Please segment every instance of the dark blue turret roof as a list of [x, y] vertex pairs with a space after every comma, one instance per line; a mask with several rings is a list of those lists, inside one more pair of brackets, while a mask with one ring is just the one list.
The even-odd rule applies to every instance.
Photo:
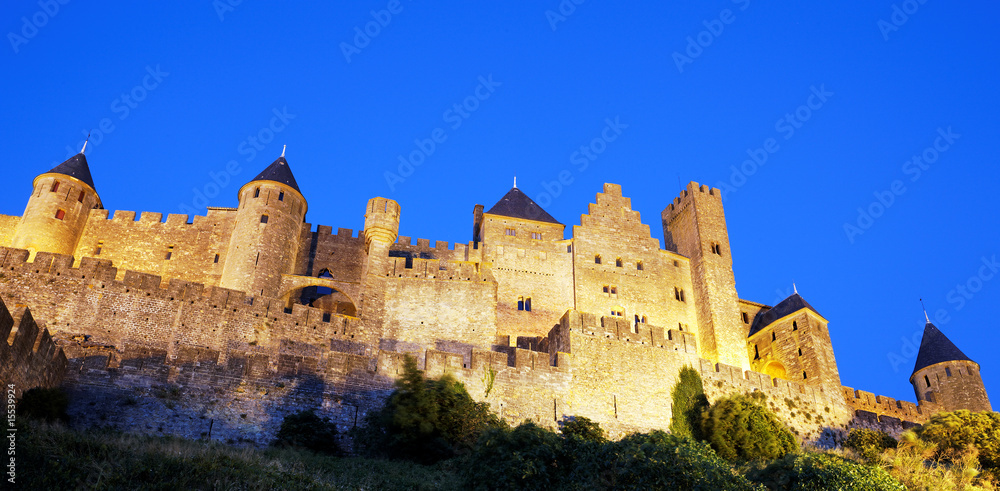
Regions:
[[300, 192], [299, 188], [295, 179], [284, 156], [277, 159], [265, 169], [256, 177], [250, 181], [273, 181], [285, 184]]
[[788, 315], [803, 309], [808, 309], [818, 314], [820, 314], [796, 292], [776, 305], [755, 318], [748, 337], [758, 332], [774, 322]]
[[504, 196], [489, 210], [485, 213], [517, 218], [559, 224], [560, 223], [515, 186]]
[[49, 171], [48, 173], [54, 173], [66, 175], [77, 179], [89, 185], [92, 189], [96, 190], [86, 158], [83, 153], [78, 153]]
[[964, 360], [973, 361], [956, 346], [934, 325], [930, 322], [926, 323], [913, 373], [932, 365], [942, 362]]

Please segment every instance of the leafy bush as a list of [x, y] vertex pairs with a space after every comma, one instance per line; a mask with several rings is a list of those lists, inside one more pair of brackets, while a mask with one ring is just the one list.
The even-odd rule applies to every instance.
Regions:
[[834, 489], [844, 491], [867, 491], [896, 490], [905, 491], [905, 487], [887, 472], [879, 467], [863, 465], [834, 455], [808, 452], [801, 454], [790, 454], [771, 463], [762, 469], [751, 471], [747, 476], [753, 481], [763, 484], [772, 490], [810, 491], [814, 490], [819, 491]]
[[606, 441], [605, 435], [599, 424], [583, 416], [571, 416], [565, 418], [559, 422], [560, 427], [560, 431], [565, 438], [577, 438], [583, 440], [601, 442]]
[[764, 395], [755, 392], [753, 396], [736, 395], [718, 400], [706, 411], [702, 412], [701, 431], [702, 438], [708, 441], [719, 456], [729, 460], [772, 460], [798, 449], [794, 436], [784, 424], [779, 421], [771, 411], [761, 405]]
[[561, 438], [553, 432], [528, 421], [511, 430], [492, 430], [485, 433], [462, 467], [467, 487], [471, 489], [698, 489], [725, 490], [752, 490], [757, 488], [744, 478], [736, 474], [727, 462], [718, 457], [708, 444], [657, 431], [647, 434], [632, 434], [619, 441], [586, 440], [571, 434]]
[[286, 416], [283, 420], [273, 445], [279, 447], [301, 447], [319, 453], [337, 455], [341, 453], [336, 440], [337, 432], [336, 425], [330, 422], [329, 418], [320, 418], [310, 409]]
[[67, 411], [69, 400], [67, 395], [61, 388], [33, 388], [24, 392], [16, 410], [19, 416], [53, 422], [57, 420], [67, 422], [68, 418]]
[[[959, 459], [953, 454], [951, 462], [945, 464], [935, 459], [936, 445], [920, 440], [912, 430], [902, 433], [897, 449], [890, 449], [884, 453], [881, 460], [884, 467], [908, 489], [927, 490], [963, 490], [967, 491], [996, 489], [987, 482], [981, 481], [977, 483], [978, 469], [978, 452], [973, 448], [968, 449]], [[977, 488], [976, 483], [984, 486]]]
[[842, 446], [854, 450], [864, 460], [870, 463], [876, 461], [883, 451], [897, 446], [897, 440], [886, 433], [881, 431], [859, 428], [851, 429], [847, 437]]
[[427, 380], [417, 367], [415, 358], [406, 356], [403, 375], [396, 383], [396, 389], [381, 410], [372, 412], [366, 417], [364, 426], [352, 432], [359, 451], [367, 455], [406, 459], [428, 464], [440, 461], [468, 451], [485, 429], [506, 426], [491, 410], [488, 404], [475, 402], [469, 395], [462, 384], [448, 374], [437, 380]]
[[670, 427], [670, 431], [673, 435], [700, 438], [699, 434], [701, 413], [709, 406], [703, 387], [703, 383], [699, 373], [689, 366], [684, 366], [678, 374], [678, 381], [673, 388], [671, 393], [672, 403], [672, 413]]
[[563, 447], [564, 441], [556, 433], [527, 421], [513, 429], [495, 428], [485, 432], [463, 466], [463, 473], [468, 489], [535, 489], [544, 490], [553, 489], [564, 483], [569, 466]]
[[922, 440], [936, 445], [935, 458], [950, 462], [961, 460], [963, 454], [970, 445], [978, 451], [979, 464], [982, 470], [995, 480], [1000, 476], [1000, 413], [985, 411], [976, 413], [965, 409], [951, 412], [943, 412], [933, 415], [930, 420], [915, 431], [916, 435]]
[[580, 489], [682, 489], [727, 490], [753, 490], [759, 488], [734, 471], [728, 463], [717, 455], [707, 443], [658, 431], [645, 434], [632, 434], [619, 441], [604, 443], [597, 452], [586, 452], [572, 463], [568, 480], [569, 487]]

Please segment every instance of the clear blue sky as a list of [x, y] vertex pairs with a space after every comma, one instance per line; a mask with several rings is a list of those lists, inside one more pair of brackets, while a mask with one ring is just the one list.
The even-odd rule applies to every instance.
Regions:
[[[0, 141], [5, 154], [0, 213], [21, 215], [34, 177], [62, 161], [94, 130], [87, 156], [106, 208], [170, 213], [236, 204], [236, 190], [279, 155], [282, 147], [310, 206], [309, 223], [361, 229], [366, 200], [379, 194], [401, 202], [403, 235], [453, 242], [470, 241], [473, 205], [490, 206], [508, 190], [516, 173], [519, 187], [566, 225], [575, 225], [604, 182], [619, 183], [661, 242], [660, 212], [688, 180], [731, 187], [724, 198], [740, 297], [773, 305], [797, 283], [800, 293], [829, 320], [843, 384], [913, 401], [908, 379], [916, 356], [902, 338], [918, 337], [924, 323], [918, 298], [949, 319], [936, 324], [981, 367], [995, 404], [1000, 404], [1000, 361], [996, 356], [1000, 278], [983, 264], [1000, 254], [998, 167], [1000, 119], [995, 8], [986, 2], [825, 2], [807, 5], [720, 0], [693, 3], [584, 1], [496, 2], [261, 2], [195, 2], [69, 2], [46, 11], [35, 1], [7, 2], [3, 22]], [[400, 169], [400, 155], [422, 165]]]

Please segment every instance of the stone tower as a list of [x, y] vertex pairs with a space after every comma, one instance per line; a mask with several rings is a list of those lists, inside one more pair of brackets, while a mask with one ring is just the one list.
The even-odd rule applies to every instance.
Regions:
[[991, 411], [992, 409], [983, 383], [978, 364], [970, 359], [958, 348], [935, 326], [928, 320], [923, 335], [911, 380], [919, 404], [930, 403], [938, 406], [940, 411], [951, 411], [961, 409], [967, 409], [973, 411]]
[[364, 234], [366, 251], [368, 255], [367, 272], [383, 277], [386, 273], [385, 268], [388, 264], [389, 248], [397, 240], [400, 216], [400, 207], [398, 203], [391, 199], [380, 197], [376, 197], [369, 200], [366, 208]]
[[33, 191], [20, 221], [13, 235], [11, 247], [29, 249], [31, 261], [37, 251], [42, 251], [72, 255], [85, 227], [90, 210], [101, 207], [101, 201], [96, 191], [85, 155], [81, 152], [51, 170], [36, 177], [33, 182]]
[[291, 274], [298, 249], [298, 243], [308, 204], [300, 191], [283, 154], [255, 178], [239, 189], [239, 205], [220, 283], [222, 287], [244, 291], [251, 295], [278, 297], [283, 274]]
[[678, 198], [663, 210], [662, 219], [666, 248], [690, 258], [692, 282], [696, 299], [698, 324], [697, 339], [700, 356], [704, 358], [749, 370], [750, 366], [746, 350], [748, 328], [741, 322], [727, 230], [720, 190], [691, 182]]

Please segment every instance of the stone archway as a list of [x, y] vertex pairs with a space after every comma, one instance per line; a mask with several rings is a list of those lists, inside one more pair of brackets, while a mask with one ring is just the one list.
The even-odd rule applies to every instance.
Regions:
[[319, 287], [331, 289], [331, 293], [320, 296], [313, 301], [313, 306], [334, 313], [357, 317], [359, 308], [357, 301], [360, 297], [361, 283], [338, 281], [328, 277], [315, 277], [295, 275], [282, 275], [282, 284], [278, 298], [288, 306], [298, 299], [304, 289], [311, 287]]
[[763, 373], [768, 375], [774, 378], [779, 378], [784, 380], [788, 380], [786, 370], [784, 366], [780, 362], [776, 361], [770, 361], [765, 365], [763, 369]]

